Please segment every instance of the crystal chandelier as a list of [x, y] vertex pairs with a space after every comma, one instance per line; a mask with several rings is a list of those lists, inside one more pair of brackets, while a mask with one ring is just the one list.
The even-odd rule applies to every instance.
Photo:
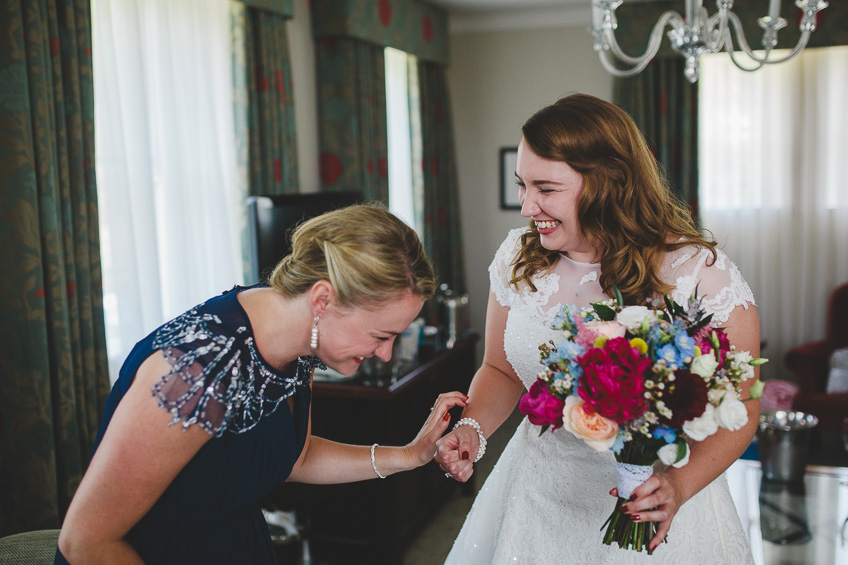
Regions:
[[[777, 32], [788, 24], [779, 14], [780, 0], [770, 0], [768, 15], [758, 19], [758, 24], [763, 29], [762, 54], [755, 53], [747, 43], [739, 17], [732, 12], [733, 0], [716, 0], [718, 12], [710, 16], [703, 6], [703, 0], [685, 0], [685, 18], [673, 11], [664, 11], [650, 34], [647, 50], [640, 57], [631, 57], [622, 51], [615, 39], [617, 24], [615, 10], [622, 4], [622, 0], [592, 0], [594, 46], [604, 67], [614, 76], [631, 76], [641, 72], [656, 55], [661, 44], [663, 30], [669, 25], [668, 35], [673, 49], [686, 58], [684, 74], [691, 83], [698, 81], [700, 56], [706, 53], [715, 53], [726, 50], [736, 66], [745, 71], [754, 71], [766, 64], [775, 64], [790, 60], [804, 49], [812, 32], [816, 30], [816, 13], [829, 5], [825, 0], [796, 0], [795, 4], [802, 12], [800, 23], [801, 38], [789, 54], [772, 59], [772, 50], [777, 46]], [[744, 65], [738, 59], [743, 51], [748, 60]], [[742, 49], [740, 53], [734, 45], [734, 34], [737, 45]], [[624, 68], [615, 67], [616, 58]]]

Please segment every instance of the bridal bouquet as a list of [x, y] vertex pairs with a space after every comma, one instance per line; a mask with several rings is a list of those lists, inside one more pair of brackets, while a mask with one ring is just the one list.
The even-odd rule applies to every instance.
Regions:
[[[618, 465], [618, 501], [605, 525], [604, 544], [642, 551], [656, 533], [656, 524], [633, 522], [619, 510], [627, 502], [633, 490], [652, 475], [654, 462], [681, 468], [689, 461], [689, 441], [701, 441], [721, 428], [737, 430], [747, 423], [747, 412], [740, 397], [740, 384], [754, 377], [754, 367], [767, 361], [734, 348], [723, 330], [712, 328], [696, 293], [684, 307], [667, 297], [648, 306], [624, 306], [620, 293], [615, 289], [617, 299], [594, 303], [587, 309], [564, 306], [552, 326], [562, 331], [562, 342], [540, 345], [543, 369], [528, 392], [521, 399], [519, 408], [542, 432], [564, 428], [598, 451], [612, 450]], [[763, 383], [757, 382], [749, 389], [752, 398], [760, 396]]]

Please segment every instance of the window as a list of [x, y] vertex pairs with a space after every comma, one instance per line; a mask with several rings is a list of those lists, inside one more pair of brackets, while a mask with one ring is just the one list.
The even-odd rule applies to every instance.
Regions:
[[416, 202], [420, 202], [423, 189], [421, 126], [416, 57], [399, 50], [387, 47], [385, 53], [386, 95], [387, 104], [388, 144], [389, 208], [396, 215], [416, 230], [420, 238], [423, 234], [423, 219], [421, 215], [421, 206], [416, 206]]
[[769, 347], [762, 353], [773, 361], [762, 367], [763, 375], [792, 379], [780, 361], [787, 348], [823, 336], [827, 301], [834, 287], [848, 279], [848, 259], [844, 242], [848, 241], [848, 179], [842, 171], [845, 149], [848, 145], [848, 109], [844, 101], [848, 86], [848, 47], [807, 49], [794, 60], [746, 73], [734, 67], [725, 53], [702, 57], [699, 85], [699, 201], [702, 222], [741, 270], [753, 290], [761, 316], [763, 338]]
[[231, 6], [228, 0], [146, 0], [140, 3], [123, 0], [92, 0], [96, 156], [107, 344], [112, 379], [133, 345], [156, 327], [198, 303], [242, 281], [243, 275], [239, 225], [245, 182], [237, 173], [233, 94]]

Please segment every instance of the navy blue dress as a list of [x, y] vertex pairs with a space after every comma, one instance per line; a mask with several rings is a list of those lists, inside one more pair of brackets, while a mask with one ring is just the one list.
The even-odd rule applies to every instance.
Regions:
[[[141, 363], [153, 352], [160, 349], [172, 366], [171, 372], [158, 380], [152, 391], [160, 405], [171, 413], [175, 426], [199, 425], [214, 436], [182, 470], [151, 509], [125, 537], [147, 564], [276, 564], [269, 532], [257, 501], [285, 481], [302, 450], [306, 436], [311, 393], [309, 383], [313, 368], [321, 363], [314, 357], [300, 357], [293, 372], [279, 372], [264, 361], [256, 348], [249, 320], [236, 295], [245, 288], [237, 287], [198, 306], [158, 328], [135, 346], [124, 364], [109, 397], [95, 444], [95, 451], [114, 412], [130, 385]], [[55, 564], [68, 563], [58, 550]], [[286, 399], [293, 396], [293, 413]]]

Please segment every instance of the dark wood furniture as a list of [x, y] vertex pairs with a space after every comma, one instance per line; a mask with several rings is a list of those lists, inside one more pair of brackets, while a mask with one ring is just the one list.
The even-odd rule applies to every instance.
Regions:
[[[418, 469], [381, 479], [341, 485], [285, 484], [270, 497], [264, 506], [285, 510], [295, 510], [308, 542], [312, 565], [332, 565], [360, 563], [394, 565], [402, 563], [403, 551], [449, 496], [461, 496], [460, 484], [446, 477], [434, 461]], [[342, 442], [363, 445], [404, 445], [414, 438], [425, 420], [438, 394], [454, 390], [467, 391], [476, 368], [476, 343], [479, 337], [475, 334], [459, 341], [454, 348], [437, 354], [393, 383], [381, 386], [365, 385], [362, 378], [341, 382], [316, 381], [313, 386], [312, 427], [314, 435]], [[457, 407], [452, 412], [452, 425], [459, 417], [461, 410]], [[473, 485], [465, 484], [466, 492], [473, 492]]]

